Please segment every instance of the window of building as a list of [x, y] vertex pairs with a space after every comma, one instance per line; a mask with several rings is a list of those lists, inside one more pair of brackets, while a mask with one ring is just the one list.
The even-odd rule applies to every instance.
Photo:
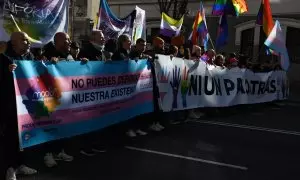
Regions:
[[240, 53], [244, 54], [250, 57], [254, 56], [253, 55], [254, 38], [254, 28], [250, 28], [250, 29], [243, 30], [241, 33], [241, 44]]
[[77, 0], [75, 1], [75, 5], [74, 9], [75, 11], [74, 14], [75, 12], [75, 17], [86, 17], [87, 15], [87, 10], [88, 4], [87, 0]]
[[300, 63], [300, 42], [298, 38], [296, 37], [298, 37], [300, 33], [300, 29], [298, 28], [291, 27], [287, 27], [286, 40], [286, 45], [288, 50], [290, 61], [294, 63]]

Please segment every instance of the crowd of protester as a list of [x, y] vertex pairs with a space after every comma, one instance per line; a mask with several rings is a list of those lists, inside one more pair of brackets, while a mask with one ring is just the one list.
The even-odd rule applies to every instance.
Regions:
[[[29, 175], [37, 173], [36, 170], [25, 165], [24, 152], [20, 150], [18, 133], [17, 114], [15, 99], [13, 75], [12, 73], [17, 67], [15, 61], [22, 60], [45, 61], [50, 61], [56, 63], [62, 60], [67, 61], [81, 61], [85, 62], [92, 61], [117, 61], [147, 59], [152, 63], [152, 73], [154, 73], [154, 66], [155, 54], [162, 54], [194, 61], [204, 61], [208, 64], [225, 68], [232, 68], [236, 67], [252, 69], [255, 72], [263, 72], [281, 69], [279, 64], [270, 63], [258, 64], [251, 63], [250, 59], [244, 55], [240, 54], [230, 53], [227, 57], [226, 53], [218, 54], [212, 49], [205, 52], [202, 47], [194, 45], [186, 45], [178, 47], [174, 45], [169, 45], [168, 49], [165, 48], [165, 41], [159, 37], [154, 37], [151, 49], [146, 49], [147, 42], [143, 39], [138, 39], [133, 47], [131, 43], [131, 38], [127, 35], [120, 35], [117, 40], [111, 39], [106, 40], [103, 34], [100, 30], [93, 30], [90, 35], [89, 40], [83, 43], [71, 42], [69, 35], [66, 33], [60, 32], [55, 35], [53, 42], [46, 44], [43, 48], [33, 49], [30, 46], [31, 44], [26, 33], [22, 32], [16, 32], [11, 35], [10, 41], [1, 44], [0, 65], [1, 100], [1, 115], [5, 114], [6, 118], [1, 118], [0, 131], [4, 144], [4, 163], [0, 162], [3, 166], [6, 176], [6, 180], [16, 180], [16, 175], [22, 174]], [[124, 131], [129, 137], [143, 136], [148, 134], [148, 129], [155, 132], [163, 130], [164, 128], [162, 121], [165, 115], [159, 111], [158, 99], [159, 97], [158, 88], [155, 83], [156, 79], [154, 78], [153, 88], [154, 98], [154, 106], [155, 112], [150, 114], [139, 116], [123, 125], [120, 131]], [[44, 144], [40, 149], [44, 154], [44, 162], [47, 167], [52, 167], [57, 166], [59, 161], [71, 161], [75, 159], [64, 150], [68, 147], [68, 140], [59, 140]], [[92, 156], [106, 151], [105, 144], [105, 138], [101, 131], [99, 131], [81, 136], [80, 153], [87, 156]], [[188, 114], [195, 118], [200, 117], [203, 113], [192, 110]]]

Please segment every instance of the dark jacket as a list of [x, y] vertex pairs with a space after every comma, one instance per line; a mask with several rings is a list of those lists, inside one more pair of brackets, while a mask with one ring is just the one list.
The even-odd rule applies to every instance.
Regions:
[[[17, 110], [16, 103], [16, 98], [15, 94], [14, 85], [13, 73], [9, 71], [9, 65], [14, 63], [14, 61], [23, 60], [33, 60], [34, 58], [33, 53], [28, 53], [23, 56], [18, 55], [14, 52], [10, 43], [8, 43], [7, 49], [5, 53], [0, 54], [0, 82], [1, 86], [0, 91], [0, 112], [2, 115], [5, 114], [6, 118], [1, 118], [0, 122], [4, 130], [5, 141], [3, 142], [5, 150], [13, 154], [12, 150], [13, 151], [19, 151], [18, 136]], [[11, 166], [11, 163], [15, 161], [14, 157], [8, 161], [4, 164]]]
[[145, 53], [150, 56], [151, 56], [153, 60], [155, 59], [155, 55], [158, 54], [160, 54], [165, 55], [165, 51], [161, 49], [155, 48], [152, 50], [150, 50]]
[[90, 42], [89, 42], [85, 44], [83, 44], [83, 45], [78, 56], [80, 58], [86, 58], [90, 60], [91, 61], [104, 60], [103, 58], [104, 56], [103, 51], [102, 51], [98, 49]]
[[151, 57], [150, 56], [143, 53], [141, 53], [135, 50], [132, 50], [129, 54], [130, 59], [134, 60], [143, 59], [151, 59]]
[[[19, 60], [34, 60], [34, 55], [30, 52], [22, 56], [16, 54], [13, 50], [10, 42], [7, 43], [7, 48], [5, 52], [5, 53], [0, 54], [0, 83], [2, 87], [2, 85], [7, 88], [0, 88], [1, 90], [5, 91], [5, 93], [10, 93], [12, 90], [13, 94], [14, 92], [13, 73], [9, 71], [9, 65], [14, 63], [14, 61]], [[2, 93], [0, 94], [2, 95], [3, 93]], [[7, 97], [6, 94], [5, 97]]]
[[119, 49], [113, 54], [112, 59], [112, 61], [117, 61], [128, 60], [130, 59], [129, 54], [127, 51], [128, 50], [123, 49]]
[[44, 51], [43, 55], [41, 56], [45, 56], [48, 60], [51, 60], [52, 57], [54, 57], [66, 59], [69, 57], [67, 56], [71, 56], [70, 53], [63, 53], [56, 50], [54, 45], [53, 42], [51, 42], [47, 44], [43, 47]]

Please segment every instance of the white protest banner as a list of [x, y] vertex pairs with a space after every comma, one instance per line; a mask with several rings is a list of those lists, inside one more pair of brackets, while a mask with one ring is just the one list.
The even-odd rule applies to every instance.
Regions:
[[234, 69], [223, 69], [219, 67], [208, 65], [204, 62], [200, 61], [196, 62], [192, 60], [184, 60], [180, 58], [170, 58], [170, 56], [158, 55], [158, 58], [155, 62], [155, 68], [158, 86], [159, 87], [161, 106], [162, 110], [166, 112], [174, 110], [180, 110], [197, 108], [202, 107], [223, 107], [241, 104], [250, 104], [274, 101], [275, 100], [282, 100], [287, 98], [289, 90], [288, 80], [285, 71], [274, 71], [266, 73], [255, 73], [250, 70], [246, 69], [232, 68]]

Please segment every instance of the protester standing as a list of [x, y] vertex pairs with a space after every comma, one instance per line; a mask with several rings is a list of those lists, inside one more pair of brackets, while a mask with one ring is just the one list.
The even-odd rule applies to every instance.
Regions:
[[207, 62], [207, 64], [213, 65], [213, 62], [215, 58], [216, 54], [215, 50], [213, 49], [211, 49], [207, 51], [207, 55], [208, 59], [206, 62]]
[[192, 53], [191, 56], [192, 60], [199, 61], [201, 57], [201, 47], [197, 46], [198, 45], [193, 45], [192, 49]]
[[80, 47], [79, 43], [75, 42], [72, 42], [70, 46], [70, 52], [71, 56], [75, 59], [73, 60], [79, 60], [79, 56], [78, 56], [80, 52]]
[[[144, 39], [140, 38], [136, 40], [136, 43], [135, 48], [132, 48], [131, 53], [130, 51], [129, 56], [131, 60], [135, 60], [137, 61], [142, 59], [146, 60], [150, 60], [152, 58], [144, 53], [146, 49], [146, 42]], [[134, 137], [137, 135], [147, 135], [147, 132], [145, 132], [145, 125], [147, 122], [146, 123], [145, 118], [147, 115], [147, 114], [145, 115], [141, 115], [135, 118], [134, 119], [135, 122], [132, 123], [130, 129], [125, 133], [130, 137]]]
[[90, 35], [88, 43], [84, 44], [80, 52], [79, 57], [80, 58], [85, 58], [89, 60], [90, 61], [105, 61], [105, 58], [104, 51], [106, 40], [105, 42], [105, 37], [102, 31], [100, 30], [93, 30]]
[[130, 59], [129, 54], [131, 47], [131, 41], [129, 36], [125, 34], [121, 35], [120, 35], [117, 42], [117, 51], [113, 54], [112, 59], [112, 61], [117, 61], [128, 60]]
[[160, 131], [164, 129], [165, 127], [161, 125], [160, 121], [161, 122], [165, 114], [162, 113], [159, 107], [159, 99], [160, 97], [158, 87], [156, 81], [157, 83], [157, 80], [155, 74], [155, 66], [154, 61], [156, 57], [154, 56], [157, 54], [165, 54], [165, 43], [163, 39], [159, 37], [155, 37], [153, 40], [153, 50], [148, 52], [148, 56], [149, 54], [152, 58], [152, 60], [150, 62], [153, 80], [153, 96], [154, 108], [154, 112], [148, 115], [147, 118], [150, 123], [151, 121], [151, 124], [149, 128], [150, 129], [154, 131]]
[[218, 54], [215, 59], [214, 62], [215, 65], [222, 68], [225, 68], [224, 64], [225, 62], [225, 57], [223, 55], [219, 54]]
[[5, 88], [1, 88], [1, 94], [0, 92], [2, 102], [1, 105], [1, 114], [5, 113], [8, 118], [2, 118], [1, 120], [4, 125], [4, 154], [5, 152], [4, 163], [7, 169], [6, 176], [6, 180], [16, 180], [16, 174], [22, 174], [29, 175], [37, 173], [36, 170], [23, 165], [24, 161], [24, 154], [20, 150], [19, 139], [18, 134], [17, 111], [15, 93], [14, 87], [14, 83], [12, 71], [13, 71], [18, 67], [13, 61], [24, 60], [34, 60], [34, 56], [30, 51], [30, 43], [28, 39], [28, 35], [23, 32], [14, 32], [11, 36], [10, 40], [7, 44], [7, 48], [5, 52], [0, 55], [0, 84], [5, 85]]
[[54, 37], [54, 41], [53, 46], [50, 45], [44, 48], [44, 52], [43, 56], [44, 56], [49, 60], [56, 62], [63, 60], [74, 60], [74, 59], [70, 53], [70, 47], [71, 43], [70, 38], [68, 34], [63, 32], [57, 32]]
[[173, 57], [177, 57], [178, 53], [178, 47], [174, 45], [170, 45], [168, 52], [168, 56], [169, 55]]
[[[62, 60], [73, 61], [75, 61], [70, 53], [70, 49], [71, 42], [68, 34], [63, 32], [59, 32], [55, 34], [53, 46], [50, 46], [46, 48], [45, 47], [45, 51], [43, 55], [44, 56], [49, 60], [53, 61], [55, 63]], [[66, 147], [66, 140], [58, 140], [53, 142], [49, 142], [43, 145], [45, 149], [45, 153], [44, 162], [47, 167], [52, 167], [57, 165], [57, 161], [64, 161], [68, 162], [73, 161], [73, 157], [69, 155], [66, 153], [64, 148]]]

